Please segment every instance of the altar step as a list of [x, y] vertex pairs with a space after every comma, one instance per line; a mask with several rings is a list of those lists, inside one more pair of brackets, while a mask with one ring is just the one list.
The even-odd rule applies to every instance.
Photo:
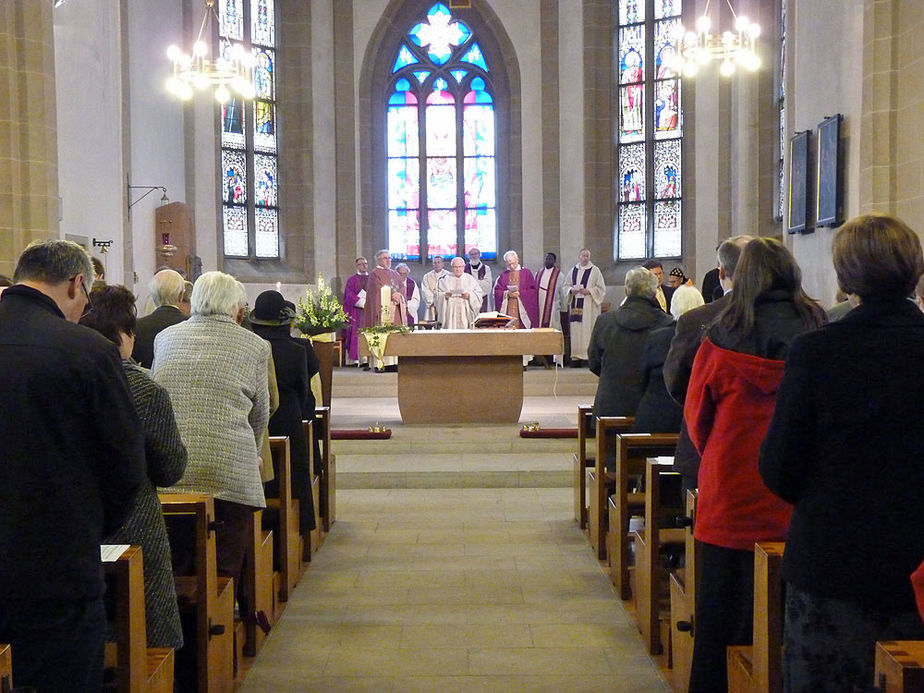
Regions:
[[[527, 421], [544, 429], [574, 429], [577, 425], [577, 406], [593, 402], [597, 378], [584, 369], [566, 369], [556, 372], [530, 368], [524, 375], [525, 398], [519, 423], [500, 424], [404, 425], [401, 420], [397, 400], [397, 375], [392, 373], [374, 374], [349, 367], [334, 370], [332, 393], [332, 429], [366, 429], [376, 424], [391, 429], [391, 439], [335, 440], [331, 444], [337, 460], [337, 487], [345, 489], [459, 488], [563, 488], [572, 486], [571, 456], [576, 447], [576, 438], [522, 438], [519, 431]], [[452, 391], [434, 391], [433, 406], [452, 407]], [[486, 392], [483, 404], [489, 411], [494, 398], [504, 394]]]

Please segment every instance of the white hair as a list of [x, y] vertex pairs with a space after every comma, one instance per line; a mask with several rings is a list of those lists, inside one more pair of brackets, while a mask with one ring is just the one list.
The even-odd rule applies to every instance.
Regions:
[[673, 294], [671, 299], [670, 312], [675, 320], [688, 311], [704, 305], [705, 301], [699, 290], [692, 286], [684, 284], [677, 288]]
[[509, 257], [511, 256], [515, 256], [519, 259], [518, 253], [513, 250], [509, 250], [503, 254], [503, 259], [505, 263], [507, 262]]
[[166, 305], [175, 305], [181, 301], [185, 290], [185, 281], [179, 273], [171, 269], [165, 269], [156, 273], [150, 281], [148, 286], [152, 301], [158, 307]]
[[643, 267], [639, 266], [631, 269], [627, 272], [625, 279], [625, 291], [627, 296], [642, 296], [648, 298], [654, 297], [658, 286], [658, 281], [656, 276], [649, 270]]
[[233, 276], [219, 271], [211, 271], [203, 274], [195, 282], [191, 298], [191, 312], [195, 315], [224, 315], [232, 317], [236, 316], [241, 305], [246, 302], [246, 298], [243, 294], [242, 287]]

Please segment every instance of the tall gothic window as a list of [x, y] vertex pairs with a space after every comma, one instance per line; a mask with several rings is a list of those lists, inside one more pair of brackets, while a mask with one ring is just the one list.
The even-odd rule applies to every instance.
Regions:
[[278, 200], [279, 181], [278, 176], [276, 104], [275, 0], [219, 0], [219, 36], [222, 55], [238, 42], [254, 54], [253, 78], [256, 96], [251, 102], [232, 97], [221, 108], [221, 178], [219, 186], [221, 193], [224, 256], [251, 259], [278, 259], [280, 255]]
[[435, 3], [408, 28], [394, 58], [385, 115], [387, 138], [387, 245], [393, 257], [414, 260], [435, 255], [456, 256], [477, 245], [485, 260], [497, 257], [497, 184], [495, 99], [489, 67], [473, 30], [452, 15], [444, 3]]
[[615, 44], [617, 48], [617, 166], [614, 255], [617, 260], [681, 256], [682, 207], [682, 117], [680, 77], [675, 65], [682, 0], [618, 0], [619, 18]]

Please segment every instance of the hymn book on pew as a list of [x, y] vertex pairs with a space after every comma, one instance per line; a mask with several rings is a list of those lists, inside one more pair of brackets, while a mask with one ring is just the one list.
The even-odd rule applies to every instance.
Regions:
[[101, 558], [101, 562], [107, 563], [117, 561], [121, 556], [129, 547], [129, 545], [118, 544], [116, 545], [112, 545], [100, 544]]
[[516, 324], [515, 318], [496, 311], [490, 311], [477, 314], [473, 324], [474, 328], [515, 328]]

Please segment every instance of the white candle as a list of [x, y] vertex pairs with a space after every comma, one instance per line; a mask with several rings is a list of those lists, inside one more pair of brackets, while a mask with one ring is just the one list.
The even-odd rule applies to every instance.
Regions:
[[277, 292], [281, 293], [281, 282], [276, 282], [276, 286], [275, 284], [276, 290]]
[[391, 324], [392, 320], [391, 319], [391, 288], [388, 286], [382, 286], [380, 292], [381, 314], [381, 324]]

